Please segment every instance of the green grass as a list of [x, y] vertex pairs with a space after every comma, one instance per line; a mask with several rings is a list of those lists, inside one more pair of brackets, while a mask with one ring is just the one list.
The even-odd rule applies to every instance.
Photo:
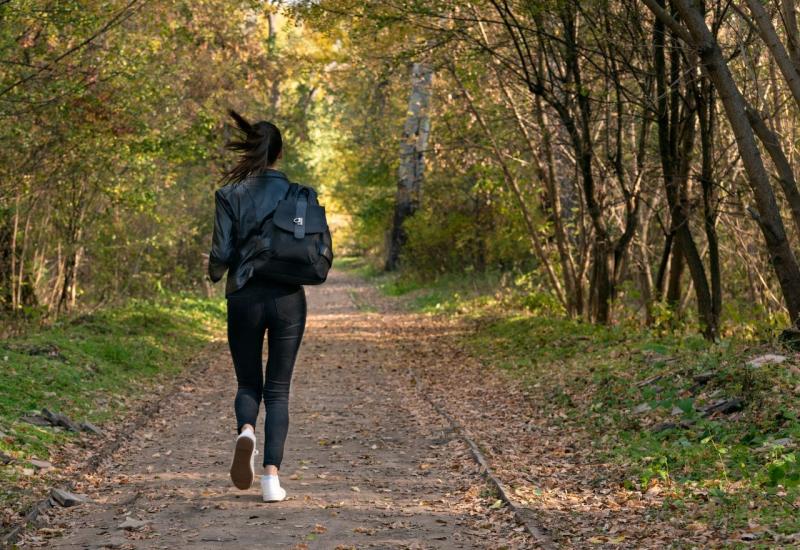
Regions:
[[344, 270], [366, 278], [373, 278], [379, 275], [380, 271], [374, 263], [369, 262], [363, 258], [358, 256], [345, 256], [335, 258], [335, 265], [336, 269]]
[[[800, 502], [800, 470], [793, 447], [800, 441], [800, 422], [796, 396], [800, 383], [800, 370], [791, 362], [754, 368], [746, 364], [751, 357], [776, 349], [773, 345], [735, 339], [712, 345], [693, 335], [655, 335], [643, 330], [600, 327], [568, 320], [518, 313], [493, 320], [465, 341], [473, 352], [521, 379], [530, 389], [532, 398], [561, 413], [562, 428], [585, 430], [602, 458], [616, 463], [625, 474], [624, 486], [644, 492], [657, 484], [665, 490], [667, 509], [692, 510], [692, 515], [727, 533], [754, 523], [787, 535], [800, 531], [800, 519], [794, 506]], [[703, 408], [724, 398], [741, 398], [745, 405], [740, 413], [706, 418], [700, 413]], [[667, 422], [678, 426], [654, 433], [653, 426]], [[695, 376], [714, 373], [706, 384], [697, 383]], [[651, 410], [634, 412], [645, 405]]]
[[22, 415], [39, 412], [43, 407], [64, 414], [76, 422], [87, 421], [99, 424], [117, 419], [158, 384], [166, 383], [180, 373], [190, 360], [206, 343], [219, 336], [224, 322], [224, 302], [217, 300], [209, 300], [186, 296], [168, 296], [157, 302], [132, 300], [124, 306], [66, 319], [44, 329], [33, 331], [23, 336], [0, 340], [0, 451], [15, 458], [13, 462], [0, 468], [0, 507], [11, 506], [19, 510], [32, 499], [46, 480], [38, 474], [24, 473], [29, 458], [47, 459], [53, 451], [73, 439], [74, 435], [59, 428], [34, 426], [19, 420]]
[[[551, 412], [544, 415], [567, 432], [584, 433], [600, 459], [612, 462], [622, 473], [621, 483], [631, 490], [645, 491], [657, 485], [666, 496], [663, 512], [703, 522], [726, 533], [758, 525], [781, 534], [800, 533], [800, 490], [800, 465], [795, 446], [800, 444], [800, 365], [792, 353], [765, 339], [775, 328], [738, 318], [727, 327], [732, 336], [716, 344], [705, 342], [690, 326], [680, 325], [674, 330], [648, 330], [627, 321], [611, 328], [565, 318], [553, 301], [527, 287], [523, 277], [503, 286], [498, 275], [472, 277], [468, 274], [444, 276], [433, 281], [420, 281], [403, 274], [384, 275], [353, 260], [349, 267], [372, 279], [386, 295], [398, 297], [411, 310], [464, 315], [479, 322], [463, 343], [473, 354], [526, 384], [531, 398]], [[701, 409], [721, 399], [743, 399], [744, 409], [736, 414], [703, 417]], [[773, 351], [790, 357], [785, 363], [754, 368], [746, 364], [752, 357]], [[710, 381], [700, 385], [694, 377], [712, 372]], [[662, 422], [677, 426], [661, 431], [652, 430]]]
[[443, 274], [433, 280], [421, 280], [400, 271], [387, 273], [374, 264], [360, 257], [344, 257], [337, 260], [337, 269], [341, 269], [370, 280], [384, 295], [392, 297], [403, 297], [404, 304], [408, 309], [424, 313], [462, 313], [493, 301], [492, 290], [498, 287], [500, 275], [492, 272], [481, 274], [470, 272], [458, 274]]

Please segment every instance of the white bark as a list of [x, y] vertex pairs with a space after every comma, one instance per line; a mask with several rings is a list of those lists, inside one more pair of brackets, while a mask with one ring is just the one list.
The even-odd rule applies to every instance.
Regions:
[[406, 240], [403, 222], [415, 212], [419, 203], [424, 175], [424, 155], [427, 148], [431, 125], [429, 111], [433, 74], [432, 69], [423, 63], [414, 63], [411, 70], [411, 88], [401, 144], [394, 218], [389, 241], [386, 269], [391, 271], [397, 267], [400, 252]]

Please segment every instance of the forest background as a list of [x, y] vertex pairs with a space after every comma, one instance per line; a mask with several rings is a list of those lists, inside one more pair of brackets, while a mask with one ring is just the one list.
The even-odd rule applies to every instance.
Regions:
[[[480, 279], [490, 272], [523, 291], [532, 308], [593, 322], [669, 328], [685, 322], [713, 340], [724, 334], [770, 335], [800, 314], [800, 273], [795, 256], [800, 207], [795, 175], [798, 46], [791, 3], [710, 3], [704, 7], [708, 25], [690, 36], [679, 2], [667, 10], [656, 2], [508, 3], [296, 2], [281, 6], [254, 2], [103, 2], [91, 3], [3, 2], [1, 113], [4, 119], [0, 187], [0, 305], [6, 319], [52, 317], [80, 306], [93, 308], [127, 297], [191, 288], [211, 292], [203, 278], [213, 191], [230, 160], [222, 148], [231, 131], [225, 120], [226, 107], [276, 121], [286, 132], [285, 172], [321, 188], [330, 211], [340, 215], [336, 237], [339, 255], [357, 254], [390, 271], [400, 266], [406, 276], [429, 281], [453, 272]], [[720, 72], [708, 72], [695, 44], [706, 42], [719, 56]]]
[[[316, 186], [331, 216], [337, 259], [377, 278], [387, 293], [416, 295], [418, 307], [492, 320], [478, 337], [513, 357], [504, 361], [533, 374], [537, 355], [560, 359], [575, 352], [575, 340], [599, 342], [614, 366], [644, 381], [674, 367], [672, 362], [617, 362], [635, 344], [660, 357], [686, 354], [679, 384], [666, 399], [631, 394], [614, 402], [605, 377], [594, 390], [603, 407], [628, 407], [643, 399], [694, 418], [703, 400], [687, 391], [710, 366], [725, 371], [716, 389], [750, 407], [741, 425], [714, 431], [717, 443], [729, 435], [743, 448], [800, 434], [793, 398], [798, 372], [742, 370], [753, 348], [796, 342], [800, 317], [800, 191], [797, 186], [800, 91], [800, 34], [794, 1], [716, 0], [377, 1], [90, 1], [4, 0], [0, 10], [0, 335], [18, 338], [74, 317], [182, 296], [221, 296], [204, 277], [213, 219], [213, 192], [232, 159], [223, 146], [231, 133], [225, 109], [273, 121], [284, 131], [286, 150], [281, 168], [295, 180]], [[695, 479], [736, 477], [703, 431], [693, 438], [659, 436], [645, 443], [639, 468], [643, 490], [670, 465], [688, 468]], [[739, 475], [756, 463], [752, 486], [798, 484], [800, 473], [792, 454], [747, 455]], [[559, 379], [555, 396], [585, 391]], [[35, 404], [14, 402], [5, 413], [10, 418]]]

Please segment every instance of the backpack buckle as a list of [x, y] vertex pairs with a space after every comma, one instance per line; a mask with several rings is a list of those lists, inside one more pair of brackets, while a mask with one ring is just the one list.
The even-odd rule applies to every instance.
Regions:
[[303, 218], [301, 217], [297, 217], [293, 219], [294, 224], [302, 226], [303, 224]]

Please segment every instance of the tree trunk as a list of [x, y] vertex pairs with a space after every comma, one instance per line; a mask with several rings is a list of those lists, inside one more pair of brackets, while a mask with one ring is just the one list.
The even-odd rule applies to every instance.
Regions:
[[655, 300], [660, 301], [664, 298], [665, 294], [667, 275], [669, 267], [673, 244], [675, 240], [674, 231], [671, 231], [666, 234], [655, 282]]
[[519, 185], [510, 167], [504, 158], [499, 144], [481, 113], [477, 108], [469, 92], [456, 72], [454, 67], [450, 67], [450, 72], [467, 102], [468, 107], [489, 141], [498, 163], [503, 173], [504, 180], [514, 196], [520, 208], [530, 241], [534, 251], [545, 270], [549, 285], [561, 304], [566, 308], [567, 304], [563, 289], [553, 267], [542, 239], [538, 233], [537, 227], [531, 212], [526, 203]]
[[800, 106], [800, 74], [779, 38], [768, 13], [762, 4], [762, 0], [745, 0], [748, 6], [758, 29], [758, 32], [778, 66], [791, 93], [796, 103]]
[[[547, 189], [547, 200], [542, 201], [550, 206], [554, 221], [556, 242], [562, 269], [562, 276], [560, 281], [548, 258], [547, 251], [538, 234], [531, 211], [514, 176], [502, 158], [500, 147], [460, 81], [459, 85], [468, 99], [470, 107], [491, 143], [496, 156], [501, 164], [507, 182], [517, 200], [533, 246], [548, 275], [548, 280], [553, 291], [569, 315], [573, 316], [576, 309], [569, 300], [576, 295], [571, 286], [574, 279], [574, 272], [570, 268], [572, 259], [567, 250], [565, 240], [561, 231], [560, 207], [554, 203], [559, 200], [551, 178], [552, 172], [545, 171], [533, 141], [515, 101], [508, 90], [498, 69], [497, 60], [493, 60], [493, 66], [499, 87], [513, 114], [516, 125], [524, 139], [534, 163], [535, 170], [541, 182]], [[541, 109], [540, 98], [536, 97], [534, 104]], [[487, 38], [481, 23], [480, 27], [485, 39]], [[537, 122], [542, 120], [540, 111]], [[541, 124], [542, 133], [547, 133]], [[545, 148], [548, 143], [544, 136]]]
[[[666, 59], [664, 53], [666, 33], [664, 23], [658, 18], [654, 25], [654, 63], [656, 76], [657, 114], [659, 145], [666, 197], [668, 202], [671, 221], [671, 231], [675, 236], [670, 267], [670, 277], [667, 293], [667, 301], [676, 309], [680, 303], [680, 279], [684, 264], [689, 268], [695, 292], [699, 318], [703, 327], [703, 334], [710, 339], [716, 338], [717, 323], [714, 318], [712, 300], [703, 262], [690, 229], [686, 186], [690, 169], [696, 123], [695, 104], [684, 103], [682, 110], [680, 99], [681, 63], [676, 44], [672, 48], [669, 91], [667, 85]], [[659, 8], [663, 10], [665, 0], [656, 0]]]
[[13, 311], [14, 291], [13, 287], [14, 273], [12, 266], [12, 257], [14, 253], [12, 245], [12, 229], [10, 221], [10, 210], [0, 210], [0, 310], [4, 310]]
[[698, 107], [698, 116], [700, 128], [701, 154], [701, 173], [700, 178], [703, 196], [703, 210], [704, 226], [708, 245], [709, 269], [709, 276], [711, 284], [711, 319], [713, 324], [709, 328], [709, 336], [715, 340], [719, 338], [720, 319], [722, 308], [722, 294], [721, 265], [719, 251], [719, 242], [716, 230], [717, 208], [716, 186], [713, 177], [713, 152], [716, 127], [716, 119], [714, 105], [714, 87], [706, 78], [702, 78], [700, 84], [695, 88]]
[[[561, 267], [561, 278], [564, 290], [557, 293], [567, 312], [573, 318], [581, 315], [582, 301], [581, 281], [576, 278], [575, 264], [568, 245], [562, 213], [560, 195], [555, 176], [554, 161], [549, 131], [545, 122], [545, 116], [541, 96], [535, 95], [533, 101], [533, 115], [542, 149], [541, 155], [517, 105], [508, 89], [504, 75], [500, 72], [501, 61], [495, 57], [491, 62], [498, 85], [512, 112], [517, 127], [523, 137], [528, 150], [532, 157], [536, 174], [546, 190], [543, 202], [546, 206], [543, 210], [546, 215], [548, 210], [553, 223], [553, 230]], [[478, 27], [485, 42], [489, 42], [484, 23], [479, 21]], [[530, 217], [527, 206], [520, 197], [520, 206], [527, 221]], [[540, 51], [538, 60], [540, 71], [544, 61]], [[472, 12], [478, 20], [479, 14], [472, 5]], [[556, 278], [553, 273], [550, 278]]]
[[681, 18], [687, 25], [690, 44], [698, 50], [702, 64], [717, 90], [735, 137], [739, 153], [755, 199], [757, 213], [753, 213], [764, 237], [772, 265], [780, 284], [792, 323], [796, 325], [800, 317], [800, 269], [786, 236], [785, 228], [753, 131], [746, 114], [746, 102], [735, 82], [716, 39], [707, 26], [703, 14], [688, 0], [673, 0]]
[[73, 245], [73, 248], [65, 259], [64, 272], [64, 277], [57, 305], [57, 309], [58, 313], [69, 311], [74, 308], [76, 304], [78, 271], [81, 257], [81, 247]]
[[568, 79], [574, 86], [578, 107], [577, 122], [562, 109], [561, 117], [573, 142], [587, 210], [594, 229], [593, 262], [591, 271], [590, 290], [591, 315], [596, 322], [603, 324], [611, 324], [611, 300], [613, 295], [612, 268], [614, 249], [603, 215], [603, 206], [598, 199], [593, 172], [594, 147], [592, 142], [591, 121], [592, 107], [586, 90], [583, 85], [578, 54], [577, 31], [573, 11], [567, 5], [561, 15], [564, 28], [565, 63]]
[[673, 310], [673, 315], [680, 317], [679, 309], [681, 301], [683, 276], [685, 265], [685, 258], [682, 246], [682, 239], [679, 238], [674, 244], [672, 248], [672, 254], [669, 266], [669, 272], [667, 280], [665, 300], [670, 309]]
[[390, 271], [397, 269], [401, 252], [407, 238], [403, 225], [406, 219], [414, 214], [418, 207], [422, 189], [424, 170], [424, 156], [430, 132], [429, 106], [433, 73], [431, 68], [421, 63], [414, 63], [411, 70], [411, 90], [408, 103], [407, 118], [404, 126], [403, 137], [400, 148], [400, 158], [394, 214], [389, 239], [385, 270]]
[[798, 38], [798, 27], [795, 9], [794, 0], [781, 0], [782, 14], [781, 14], [786, 32], [788, 43], [788, 50], [794, 66], [797, 71], [800, 72], [800, 41]]
[[770, 156], [777, 172], [777, 178], [789, 205], [793, 220], [800, 236], [800, 195], [792, 167], [781, 146], [779, 137], [776, 133], [769, 129], [763, 119], [752, 107], [748, 106], [747, 111], [748, 120], [759, 139]]
[[[281, 80], [278, 75], [277, 64], [277, 57], [276, 64], [275, 74], [270, 85], [270, 103], [272, 111], [272, 116], [277, 116], [281, 98], [280, 91], [280, 84]], [[276, 14], [273, 10], [268, 15], [268, 50], [271, 57], [276, 57], [276, 52], [277, 30]]]

